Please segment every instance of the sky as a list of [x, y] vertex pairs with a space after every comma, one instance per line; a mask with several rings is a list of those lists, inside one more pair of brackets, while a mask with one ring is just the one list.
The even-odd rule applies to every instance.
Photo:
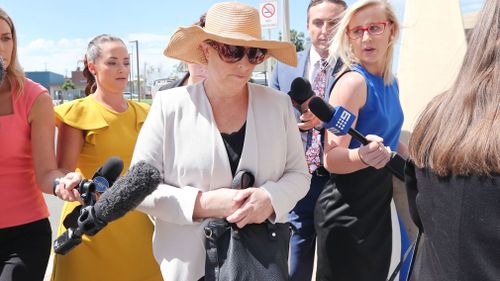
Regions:
[[[139, 47], [139, 64], [141, 75], [146, 71], [148, 80], [169, 76], [177, 61], [163, 56], [163, 51], [171, 35], [177, 27], [190, 25], [194, 22], [215, 3], [221, 0], [164, 0], [123, 1], [113, 0], [90, 0], [80, 1], [58, 0], [30, 1], [22, 0], [2, 0], [0, 5], [13, 19], [17, 31], [19, 60], [25, 71], [51, 71], [70, 77], [71, 71], [83, 66], [82, 59], [89, 41], [98, 34], [107, 33], [122, 38], [133, 56], [133, 76], [136, 70], [135, 43], [128, 43], [137, 39]], [[306, 34], [306, 11], [309, 0], [289, 0], [290, 28]], [[479, 10], [485, 0], [460, 0], [462, 11], [465, 13]], [[389, 0], [394, 6], [402, 22], [406, 0]], [[262, 0], [240, 0], [238, 1], [258, 8]], [[277, 40], [281, 25], [271, 31], [271, 38]], [[279, 23], [281, 16], [281, 0], [277, 0]], [[264, 29], [262, 37], [269, 38], [269, 31]], [[347, 0], [348, 5], [356, 0]]]

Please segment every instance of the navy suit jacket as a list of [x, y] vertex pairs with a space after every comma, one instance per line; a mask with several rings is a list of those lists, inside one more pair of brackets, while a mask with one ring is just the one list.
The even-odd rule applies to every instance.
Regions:
[[[287, 94], [290, 90], [290, 86], [293, 80], [298, 77], [303, 77], [307, 79], [305, 75], [306, 68], [309, 60], [310, 49], [309, 48], [305, 50], [298, 53], [297, 54], [298, 63], [297, 67], [292, 67], [288, 65], [278, 62], [273, 72], [270, 85], [270, 86]], [[329, 101], [330, 92], [332, 87], [335, 80], [334, 76], [340, 69], [342, 65], [341, 61], [339, 59], [336, 64], [333, 68], [329, 67], [327, 74], [327, 82], [325, 86], [325, 101]]]

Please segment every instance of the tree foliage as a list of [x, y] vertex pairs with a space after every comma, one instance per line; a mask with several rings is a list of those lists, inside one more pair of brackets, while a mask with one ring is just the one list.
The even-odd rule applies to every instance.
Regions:
[[61, 87], [62, 90], [66, 91], [72, 89], [76, 89], [76, 85], [70, 80], [69, 79], [65, 81], [64, 81], [63, 85]]
[[[303, 50], [304, 50], [305, 36], [303, 32], [298, 32], [297, 30], [291, 29], [290, 32], [290, 41], [295, 45], [297, 53]], [[282, 34], [280, 31], [279, 35], [279, 39], [281, 42], [282, 38]]]
[[299, 32], [293, 29], [291, 29], [290, 32], [291, 41], [296, 47], [296, 51], [298, 52], [304, 50], [304, 39], [305, 37], [303, 32]]

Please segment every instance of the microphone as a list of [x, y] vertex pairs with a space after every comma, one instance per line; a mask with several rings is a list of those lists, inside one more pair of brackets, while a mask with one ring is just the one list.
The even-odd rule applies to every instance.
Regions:
[[[295, 117], [297, 122], [302, 122], [300, 117], [303, 112], [302, 108], [302, 104], [310, 98], [315, 95], [314, 90], [313, 92], [311, 84], [308, 80], [301, 77], [296, 77], [292, 82], [290, 87], [290, 91], [287, 93], [290, 97], [292, 101], [292, 104], [295, 109]], [[303, 129], [299, 131], [304, 132]]]
[[292, 81], [291, 85], [290, 90], [288, 93], [291, 99], [299, 105], [301, 105], [307, 100], [313, 96], [315, 95], [315, 94], [312, 89], [311, 83], [308, 80], [301, 77], [297, 77]]
[[118, 157], [115, 156], [108, 159], [105, 164], [98, 169], [95, 173], [92, 178], [92, 182], [96, 185], [96, 192], [103, 193], [108, 187], [113, 185], [115, 181], [120, 175], [123, 169], [124, 165], [123, 161]]
[[4, 84], [3, 83], [4, 78], [6, 73], [5, 67], [5, 63], [3, 58], [4, 57], [0, 56], [0, 85]]
[[102, 194], [97, 202], [92, 206], [87, 206], [83, 208], [78, 219], [78, 227], [69, 229], [54, 241], [54, 251], [58, 254], [64, 255], [80, 244], [83, 234], [93, 236], [109, 223], [124, 216], [129, 211], [136, 208], [144, 199], [145, 197], [153, 192], [161, 182], [160, 172], [153, 166], [143, 161], [140, 161], [129, 169], [126, 174], [118, 179], [111, 188]]
[[[359, 132], [351, 127], [356, 117], [356, 116], [343, 107], [339, 106], [334, 109], [330, 104], [328, 104], [318, 97], [313, 97], [309, 103], [309, 108], [314, 115], [324, 122], [324, 127], [336, 135], [342, 135], [349, 134], [364, 145], [368, 144], [370, 142]], [[404, 175], [405, 159], [395, 152], [391, 152], [391, 157], [386, 166], [393, 174], [395, 176], [402, 181], [404, 181]]]
[[160, 173], [157, 168], [144, 161], [141, 161], [131, 167], [123, 177], [120, 177], [110, 189], [103, 193], [94, 207], [95, 213], [98, 218], [106, 222], [111, 222], [123, 216], [129, 211], [136, 208], [145, 198], [145, 197], [153, 192], [161, 182], [161, 178]]
[[[97, 170], [92, 179], [93, 180], [83, 179], [76, 188], [81, 196], [84, 205], [93, 205], [96, 201], [95, 192], [103, 193], [109, 186], [111, 186], [121, 173], [124, 165], [122, 160], [117, 157], [111, 157]], [[56, 187], [60, 182], [60, 178], [54, 180], [53, 187], [54, 192]]]
[[[68, 214], [66, 216], [63, 223], [66, 229], [77, 226], [77, 220], [81, 213], [82, 206], [94, 205], [97, 200], [96, 193], [102, 194], [109, 186], [111, 186], [121, 173], [124, 165], [122, 160], [117, 157], [111, 157], [96, 171], [91, 180], [84, 179], [75, 188], [79, 193], [82, 200], [82, 205], [77, 206]], [[56, 179], [53, 186], [54, 190], [59, 183], [59, 179]]]

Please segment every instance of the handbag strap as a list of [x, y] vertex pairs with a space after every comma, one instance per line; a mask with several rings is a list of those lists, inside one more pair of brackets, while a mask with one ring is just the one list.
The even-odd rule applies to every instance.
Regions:
[[250, 172], [245, 170], [239, 170], [241, 171], [237, 171], [237, 172], [233, 179], [231, 186], [231, 188], [236, 189], [245, 189], [254, 185], [255, 179], [254, 175]]
[[[249, 171], [245, 170], [241, 170], [236, 173], [236, 174], [233, 179], [231, 186], [231, 188], [236, 189], [246, 189], [244, 188], [250, 187], [254, 185], [255, 179], [254, 175]], [[277, 226], [269, 221], [270, 220], [266, 220], [266, 224], [268, 229], [268, 235], [270, 240], [274, 240], [278, 239], [277, 232]], [[235, 224], [231, 224], [233, 228], [234, 226], [235, 228]]]
[[404, 180], [406, 188], [408, 200], [409, 209], [412, 220], [418, 228], [418, 232], [417, 237], [410, 247], [405, 253], [402, 259], [393, 272], [388, 280], [389, 281], [393, 281], [401, 269], [409, 254], [413, 249], [413, 253], [411, 257], [411, 261], [406, 280], [408, 281], [411, 276], [421, 236], [424, 231], [423, 225], [419, 215], [418, 210], [416, 204], [416, 198], [418, 193], [416, 173], [415, 170], [415, 165], [411, 159], [407, 159], [405, 164], [404, 171]]
[[417, 237], [408, 249], [406, 250], [402, 260], [400, 261], [387, 281], [394, 281], [397, 275], [400, 271], [404, 263], [410, 255], [410, 254], [413, 249], [413, 253], [411, 256], [411, 262], [410, 266], [406, 280], [408, 281], [411, 275], [412, 270], [414, 262], [416, 257], [418, 246], [421, 236], [422, 233], [419, 229], [417, 236]]

